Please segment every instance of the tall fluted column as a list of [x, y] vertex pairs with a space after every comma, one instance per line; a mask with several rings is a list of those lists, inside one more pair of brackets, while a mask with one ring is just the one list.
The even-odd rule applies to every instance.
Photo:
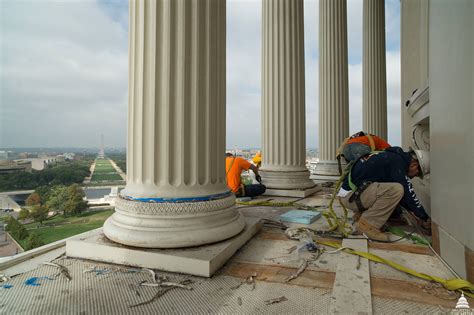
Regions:
[[305, 165], [306, 156], [305, 131], [305, 90], [304, 45], [304, 21], [303, 0], [265, 0], [262, 2], [263, 22], [262, 26], [263, 34], [262, 63], [263, 67], [262, 86], [262, 120], [263, 158], [261, 174], [264, 183], [268, 188], [279, 189], [302, 189], [315, 186], [314, 182], [309, 179], [309, 172]]
[[148, 1], [130, 0], [129, 60], [129, 99], [127, 165], [127, 184], [116, 202], [116, 212], [104, 223], [104, 234], [112, 240], [130, 246], [165, 248], [193, 246], [219, 241], [234, 236], [242, 230], [245, 224], [243, 219], [235, 209], [235, 198], [225, 186], [225, 155], [226, 9], [226, 2], [218, 0], [189, 1], [185, 0], [166, 0]]
[[384, 1], [378, 0], [364, 0], [363, 5], [363, 130], [377, 135], [387, 140], [387, 98], [386, 75], [385, 29], [385, 14]]
[[319, 160], [316, 170], [316, 175], [327, 175], [331, 176], [339, 174], [336, 159], [336, 151], [342, 141], [347, 137], [349, 132], [348, 107], [348, 66], [347, 43], [347, 5], [346, 0], [320, 0], [319, 5]]

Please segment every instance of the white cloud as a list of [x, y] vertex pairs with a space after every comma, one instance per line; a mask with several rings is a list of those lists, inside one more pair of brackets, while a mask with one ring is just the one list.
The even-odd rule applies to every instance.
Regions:
[[[98, 146], [100, 139], [100, 133], [104, 133], [107, 145], [124, 147], [126, 139], [127, 91], [128, 63], [126, 17], [122, 2], [112, 9], [108, 1], [43, 1], [19, 2], [11, 0], [4, 0], [0, 2], [3, 14], [0, 23], [1, 52], [0, 123], [0, 146], [71, 146]], [[261, 0], [227, 0], [227, 147], [261, 147]], [[318, 128], [318, 0], [305, 0], [305, 22], [306, 127], [307, 147], [317, 147]], [[399, 30], [399, 0], [388, 0], [386, 5], [387, 45], [391, 50], [387, 54], [387, 73], [389, 142], [396, 144], [400, 143], [400, 99]], [[349, 57], [350, 131], [356, 131], [362, 129], [362, 70], [361, 66], [362, 46], [362, 0], [348, 0], [348, 43]]]
[[108, 146], [125, 146], [127, 103], [127, 81], [128, 71], [127, 30], [109, 17], [93, 1], [79, 2], [74, 1], [56, 2], [33, 1], [26, 2], [2, 1], [2, 12], [8, 11], [8, 15], [3, 14], [1, 24], [2, 50], [1, 73], [1, 102], [2, 112], [0, 146], [98, 146], [100, 142], [100, 134], [104, 133]]
[[[386, 59], [387, 87], [387, 112], [388, 140], [391, 145], [401, 145], [401, 135], [400, 128], [401, 124], [400, 111], [400, 56], [399, 52], [386, 52]], [[350, 111], [350, 134], [362, 130], [362, 63], [349, 66], [349, 89]]]

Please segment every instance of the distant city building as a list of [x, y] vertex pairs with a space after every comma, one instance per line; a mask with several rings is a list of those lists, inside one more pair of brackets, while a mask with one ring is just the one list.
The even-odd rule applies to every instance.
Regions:
[[8, 152], [4, 151], [0, 151], [0, 160], [4, 160], [8, 159]]
[[1, 160], [0, 163], [0, 174], [6, 174], [15, 172], [19, 171], [26, 172], [32, 172], [32, 162], [28, 160], [17, 160], [13, 161], [7, 160]]
[[103, 134], [101, 134], [101, 147], [99, 151], [98, 158], [103, 158], [105, 157], [104, 148]]

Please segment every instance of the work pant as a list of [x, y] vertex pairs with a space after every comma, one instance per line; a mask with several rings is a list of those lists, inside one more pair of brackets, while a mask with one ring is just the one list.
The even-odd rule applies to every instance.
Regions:
[[[397, 206], [404, 194], [404, 189], [402, 185], [398, 183], [376, 183], [371, 184], [364, 190], [360, 196], [361, 203], [366, 210], [362, 212], [361, 218], [365, 219], [369, 224], [379, 229], [381, 229]], [[347, 208], [354, 211], [359, 211], [359, 210], [355, 201], [349, 202], [350, 197], [353, 193], [352, 192], [344, 197], [340, 197], [341, 203]]]
[[236, 194], [237, 197], [254, 197], [263, 194], [266, 190], [266, 186], [262, 184], [252, 184], [248, 185], [243, 185], [244, 192], [242, 194], [242, 189], [239, 189], [239, 190]]

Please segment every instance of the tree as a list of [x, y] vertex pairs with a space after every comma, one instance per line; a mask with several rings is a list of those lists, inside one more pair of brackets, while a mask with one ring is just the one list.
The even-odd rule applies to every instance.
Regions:
[[28, 250], [38, 247], [43, 246], [44, 244], [43, 239], [42, 241], [41, 237], [34, 233], [31, 233], [28, 237], [25, 242], [25, 249]]
[[46, 204], [47, 200], [48, 200], [51, 188], [43, 185], [44, 186], [39, 186], [35, 189], [34, 193], [38, 194], [40, 198], [41, 204]]
[[24, 208], [21, 208], [20, 213], [19, 211], [18, 219], [20, 220], [24, 220], [28, 218], [29, 218], [30, 213], [28, 209]]
[[28, 237], [28, 232], [25, 228], [19, 221], [12, 217], [10, 217], [6, 228], [9, 233], [17, 240], [22, 240]]
[[55, 186], [51, 191], [46, 205], [48, 210], [55, 211], [59, 211], [63, 212], [63, 215], [66, 216], [72, 214], [79, 214], [87, 208], [87, 202], [83, 200], [85, 196], [84, 192], [80, 186], [76, 184], [67, 187], [63, 186]]
[[67, 188], [68, 195], [68, 199], [65, 205], [66, 213], [71, 214], [79, 214], [87, 208], [87, 202], [84, 200], [85, 194], [83, 190], [79, 185], [75, 184], [74, 184], [68, 187]]
[[41, 198], [39, 194], [34, 192], [35, 193], [30, 194], [26, 200], [25, 202], [27, 206], [32, 206], [41, 204]]
[[48, 209], [44, 206], [38, 205], [34, 205], [31, 210], [30, 213], [30, 217], [35, 221], [40, 222], [40, 225], [42, 225], [43, 220], [47, 219], [48, 215]]
[[58, 212], [62, 211], [64, 215], [66, 215], [65, 204], [68, 199], [68, 194], [66, 186], [58, 185], [52, 188], [49, 194], [49, 196], [48, 200], [46, 204], [46, 208], [51, 211], [58, 211]]

